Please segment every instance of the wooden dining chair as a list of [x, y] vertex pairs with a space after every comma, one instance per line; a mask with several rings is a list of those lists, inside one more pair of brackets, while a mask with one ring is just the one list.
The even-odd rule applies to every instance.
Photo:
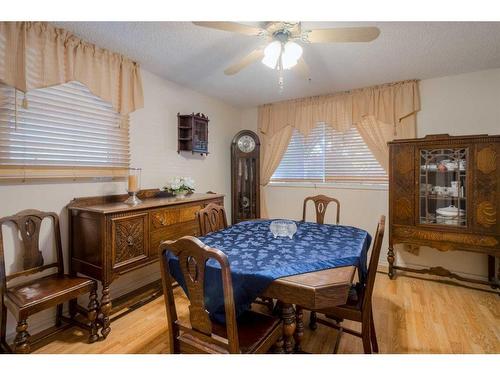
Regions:
[[196, 214], [196, 216], [198, 223], [200, 235], [203, 236], [209, 233], [224, 229], [228, 227], [226, 215], [225, 208], [214, 203], [209, 203], [206, 207], [200, 210]]
[[[316, 223], [320, 224], [324, 224], [325, 215], [328, 205], [333, 201], [336, 205], [336, 223], [338, 226], [340, 219], [340, 203], [337, 199], [323, 195], [317, 195], [304, 198], [303, 209], [302, 221], [306, 221], [306, 212], [307, 204], [310, 200], [314, 203], [316, 216]], [[309, 327], [313, 330], [317, 328], [316, 319], [317, 316], [315, 312], [311, 312], [310, 315]]]
[[314, 203], [316, 215], [316, 222], [319, 224], [324, 224], [324, 220], [327, 207], [331, 202], [335, 203], [337, 208], [336, 213], [336, 224], [339, 224], [340, 216], [340, 203], [337, 199], [323, 195], [315, 195], [317, 196], [312, 196], [304, 198], [303, 206], [303, 210], [302, 221], [306, 221], [306, 212], [307, 204], [310, 200]]
[[[371, 256], [368, 268], [368, 273], [365, 282], [356, 284], [351, 290], [348, 300], [346, 304], [318, 311], [334, 321], [318, 318], [317, 323], [325, 325], [340, 330], [334, 350], [337, 350], [341, 334], [345, 332], [356, 336], [362, 338], [364, 353], [369, 354], [373, 352], [378, 353], [378, 346], [373, 318], [372, 297], [380, 253], [385, 229], [385, 216], [381, 215], [377, 228], [375, 238], [373, 243]], [[343, 328], [340, 324], [344, 319], [361, 322], [361, 333], [347, 328]]]
[[[249, 310], [237, 321], [236, 316], [231, 275], [229, 263], [226, 255], [220, 250], [206, 246], [196, 237], [186, 236], [176, 241], [164, 241], [160, 246], [160, 256], [161, 272], [167, 317], [170, 353], [267, 353], [275, 343], [279, 352], [283, 347], [282, 332], [282, 326], [279, 318]], [[213, 259], [220, 263], [224, 301], [226, 324], [219, 324], [210, 319], [204, 303], [205, 288], [204, 279], [206, 263], [209, 259]], [[179, 318], [174, 299], [172, 281], [166, 252], [170, 252], [177, 257], [185, 281], [189, 303], [189, 324], [183, 324]]]
[[[56, 327], [60, 327], [64, 323], [74, 323], [90, 331], [89, 340], [90, 344], [98, 340], [96, 320], [99, 306], [96, 293], [97, 281], [83, 277], [75, 277], [64, 274], [64, 267], [58, 215], [54, 213], [35, 210], [24, 210], [15, 215], [6, 217], [0, 219], [0, 289], [2, 301], [0, 305], [1, 311], [1, 340], [4, 350], [10, 351], [10, 347], [6, 342], [7, 308], [17, 320], [16, 335], [14, 342], [14, 353], [29, 353], [31, 348], [32, 340], [27, 330], [28, 326], [27, 321], [29, 316], [46, 309], [57, 306], [56, 313]], [[13, 223], [20, 240], [20, 246], [23, 262], [21, 271], [6, 275], [2, 229], [6, 223]], [[39, 239], [42, 222], [46, 217], [51, 219], [55, 241], [56, 259], [54, 263], [44, 264], [44, 259], [39, 247]], [[63, 316], [63, 303], [74, 299], [89, 292], [89, 300], [87, 316], [89, 324], [84, 324]], [[12, 282], [16, 279], [28, 276], [33, 277], [37, 274], [50, 269], [54, 270], [48, 274], [44, 272], [44, 276], [11, 286]]]

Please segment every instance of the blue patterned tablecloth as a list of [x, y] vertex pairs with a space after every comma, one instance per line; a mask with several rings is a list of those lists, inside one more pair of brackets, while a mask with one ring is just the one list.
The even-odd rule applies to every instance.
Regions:
[[[349, 226], [321, 224], [306, 222], [296, 222], [298, 229], [292, 239], [282, 237], [274, 238], [269, 229], [271, 220], [242, 222], [220, 231], [211, 233], [199, 239], [207, 245], [223, 251], [227, 256], [230, 263], [237, 316], [249, 308], [251, 303], [260, 295], [273, 280], [283, 277], [332, 268], [352, 265], [359, 268], [362, 279], [366, 274], [366, 259], [371, 240], [370, 235], [364, 230]], [[207, 262], [205, 278], [205, 303], [212, 319], [219, 322], [224, 322], [224, 304], [220, 271], [220, 265], [212, 259]], [[177, 258], [168, 253], [170, 270], [173, 276], [186, 291], [182, 274], [179, 267]]]

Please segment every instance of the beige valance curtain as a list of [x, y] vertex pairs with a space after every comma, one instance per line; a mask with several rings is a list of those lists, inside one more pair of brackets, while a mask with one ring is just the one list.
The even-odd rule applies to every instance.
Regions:
[[111, 103], [114, 109], [121, 114], [128, 114], [143, 106], [143, 92], [139, 65], [123, 56], [98, 47], [82, 40], [64, 29], [54, 27], [44, 22], [0, 22], [0, 51], [5, 52], [0, 54], [0, 82], [16, 88], [26, 93], [33, 89], [47, 87], [73, 81], [78, 81], [86, 85], [94, 94]]
[[271, 136], [286, 126], [291, 126], [306, 136], [320, 122], [325, 122], [336, 130], [344, 132], [367, 116], [372, 116], [379, 121], [393, 126], [395, 130], [400, 120], [420, 110], [420, 104], [418, 86], [418, 81], [413, 80], [366, 88], [335, 94], [304, 98], [263, 105], [259, 107], [259, 133]]
[[269, 183], [287, 148], [294, 128], [306, 137], [319, 122], [324, 122], [336, 130], [344, 132], [355, 125], [360, 134], [383, 168], [387, 170], [388, 166], [388, 151], [387, 142], [397, 138], [414, 138], [416, 134], [416, 113], [420, 108], [419, 88], [417, 79], [371, 87], [335, 94], [304, 98], [262, 105], [258, 109], [258, 128], [263, 146], [263, 156], [261, 160], [261, 212], [263, 217], [267, 217], [267, 211], [264, 187]]

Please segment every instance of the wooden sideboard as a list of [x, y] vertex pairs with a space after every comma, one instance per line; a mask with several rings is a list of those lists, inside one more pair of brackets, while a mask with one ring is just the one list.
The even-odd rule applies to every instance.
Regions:
[[99, 319], [102, 327], [101, 334], [105, 337], [110, 333], [109, 317], [112, 306], [109, 287], [113, 281], [121, 275], [146, 266], [158, 261], [158, 251], [160, 243], [165, 240], [174, 240], [185, 235], [197, 236], [199, 231], [195, 213], [210, 203], [223, 204], [224, 195], [218, 194], [191, 194], [185, 198], [161, 197], [158, 190], [146, 190], [138, 194], [143, 203], [133, 206], [123, 203], [129, 195], [119, 195], [95, 197], [76, 198], [68, 204], [69, 218], [70, 273], [74, 274], [79, 273], [91, 277], [102, 282], [101, 306]]
[[[495, 257], [500, 257], [500, 136], [479, 135], [475, 136], [450, 136], [446, 134], [437, 134], [418, 139], [397, 140], [389, 143], [390, 157], [389, 180], [389, 248], [388, 253], [389, 277], [393, 278], [397, 269], [401, 270], [449, 277], [463, 281], [479, 282], [498, 287], [500, 276], [495, 269]], [[443, 251], [460, 250], [486, 254], [488, 261], [489, 282], [483, 282], [458, 275], [438, 266], [427, 269], [415, 269], [395, 265], [394, 244], [406, 244], [412, 246], [427, 246]], [[451, 212], [457, 212], [454, 218]]]

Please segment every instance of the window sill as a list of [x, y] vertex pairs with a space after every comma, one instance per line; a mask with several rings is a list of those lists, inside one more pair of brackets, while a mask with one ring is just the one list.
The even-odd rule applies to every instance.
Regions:
[[338, 182], [321, 182], [317, 183], [313, 182], [276, 182], [270, 182], [268, 186], [273, 187], [284, 187], [303, 188], [326, 189], [338, 189], [371, 190], [375, 190], [388, 191], [388, 183], [366, 183], [348, 182], [344, 183]]

